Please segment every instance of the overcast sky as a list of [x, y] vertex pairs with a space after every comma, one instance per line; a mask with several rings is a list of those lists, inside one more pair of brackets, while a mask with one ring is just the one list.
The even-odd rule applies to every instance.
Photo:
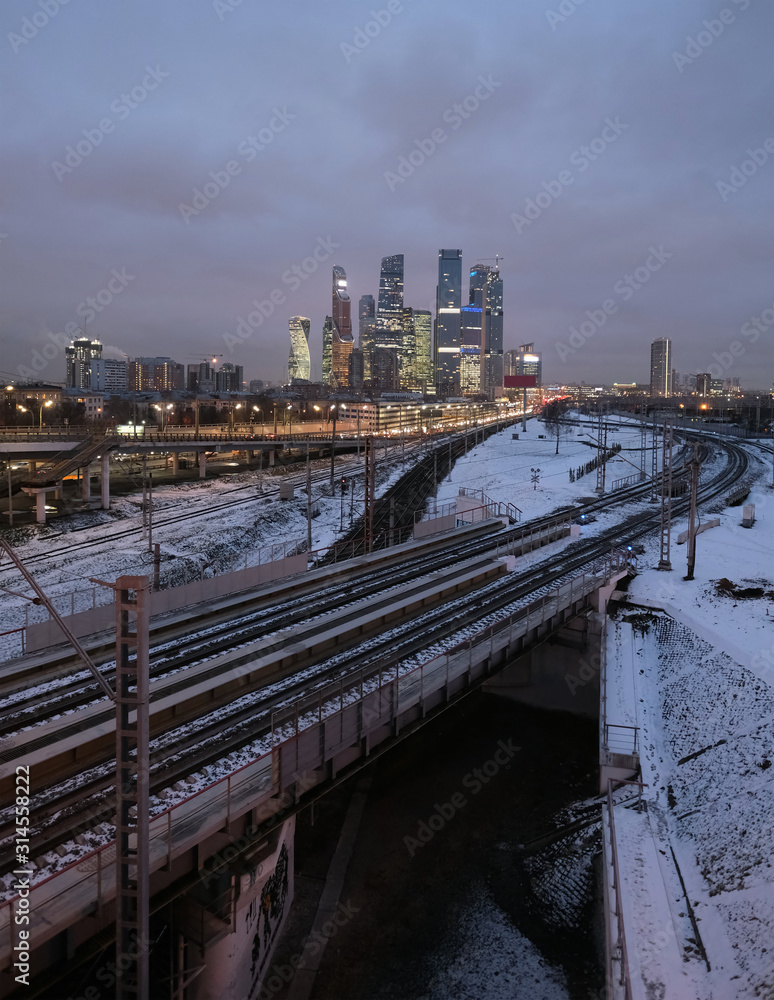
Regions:
[[774, 148], [772, 101], [774, 6], [767, 0], [560, 0], [493, 0], [483, 5], [414, 1], [269, 4], [262, 0], [9, 0], [2, 4], [2, 165], [0, 367], [5, 374], [38, 370], [43, 379], [64, 380], [63, 332], [87, 318], [90, 334], [132, 356], [165, 354], [187, 364], [213, 353], [244, 367], [246, 378], [286, 378], [289, 316], [310, 316], [313, 375], [319, 377], [323, 320], [330, 309], [331, 265], [346, 268], [355, 315], [360, 294], [377, 294], [380, 257], [404, 252], [406, 305], [434, 309], [438, 248], [461, 248], [465, 268], [482, 259], [502, 255], [506, 350], [531, 340], [543, 354], [547, 381], [648, 381], [650, 340], [671, 336], [677, 371], [740, 376], [745, 387], [766, 388], [774, 377], [774, 286], [771, 261]]

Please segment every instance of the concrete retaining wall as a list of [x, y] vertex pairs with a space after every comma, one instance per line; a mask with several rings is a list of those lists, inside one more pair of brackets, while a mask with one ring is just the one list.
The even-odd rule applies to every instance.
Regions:
[[[156, 615], [230, 595], [305, 571], [307, 567], [307, 554], [300, 554], [271, 562], [162, 591], [151, 593], [151, 615]], [[112, 603], [65, 617], [65, 622], [77, 638], [90, 635], [115, 627], [115, 605]], [[55, 622], [50, 620], [43, 623], [30, 625], [27, 631], [27, 653], [35, 652], [63, 642], [63, 635]]]

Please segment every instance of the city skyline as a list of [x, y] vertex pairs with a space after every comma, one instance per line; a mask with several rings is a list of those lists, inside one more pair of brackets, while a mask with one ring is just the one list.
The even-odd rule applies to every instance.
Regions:
[[[403, 2], [365, 47], [351, 45], [366, 16], [359, 4], [344, 2], [332, 16], [306, 1], [293, 14], [241, 4], [204, 5], [195, 18], [180, 0], [146, 9], [53, 3], [55, 17], [28, 1], [0, 10], [6, 52], [3, 162], [6, 193], [0, 243], [6, 282], [0, 341], [5, 375], [24, 367], [39, 377], [64, 380], [64, 349], [78, 327], [105, 346], [145, 357], [161, 350], [180, 359], [214, 353], [276, 383], [287, 365], [287, 322], [293, 314], [311, 317], [311, 357], [319, 357], [330, 267], [338, 260], [347, 270], [351, 299], [377, 294], [376, 273], [381, 255], [399, 249], [406, 257], [404, 301], [413, 308], [434, 310], [438, 246], [464, 247], [467, 261], [499, 256], [508, 297], [503, 349], [529, 340], [541, 344], [547, 380], [647, 380], [647, 345], [664, 334], [676, 340], [692, 371], [720, 371], [758, 389], [770, 385], [765, 346], [774, 330], [774, 308], [768, 274], [768, 213], [774, 152], [767, 109], [772, 73], [765, 46], [774, 21], [770, 6], [728, 2], [734, 18], [708, 36], [718, 12], [710, 1], [680, 7], [658, 0], [641, 10], [605, 0], [558, 14], [531, 0], [486, 19], [462, 8], [439, 26], [435, 10]], [[109, 37], [112, 57], [100, 58]], [[38, 23], [21, 32], [33, 12]]]

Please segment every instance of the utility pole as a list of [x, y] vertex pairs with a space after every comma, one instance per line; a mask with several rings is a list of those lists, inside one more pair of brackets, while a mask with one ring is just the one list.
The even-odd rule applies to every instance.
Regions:
[[364, 455], [365, 459], [364, 500], [364, 547], [365, 553], [370, 553], [373, 548], [373, 503], [375, 480], [375, 455], [374, 440], [372, 434], [365, 437]]
[[395, 537], [394, 533], [395, 527], [395, 498], [390, 496], [389, 513], [389, 545], [394, 547], [395, 541]]
[[[598, 456], [596, 493], [602, 495], [605, 491], [605, 459], [607, 447], [607, 424], [605, 420], [602, 407], [600, 406], [598, 421], [597, 446]], [[557, 434], [558, 432], [558, 423], [557, 425]]]
[[651, 492], [650, 503], [656, 502], [657, 498], [656, 494], [658, 478], [658, 463], [657, 440], [658, 434], [656, 413], [654, 410], [653, 417], [652, 440], [651, 473]]
[[333, 408], [332, 427], [331, 452], [331, 467], [330, 476], [331, 496], [334, 496], [335, 484], [335, 446], [336, 424], [336, 410]]
[[694, 443], [694, 455], [688, 464], [691, 478], [691, 496], [687, 568], [687, 580], [694, 580], [696, 553], [696, 521], [698, 488], [701, 465], [698, 456], [698, 443]]
[[307, 502], [307, 550], [310, 554], [312, 550], [311, 501], [311, 493], [312, 489], [311, 482], [311, 474], [310, 453], [309, 442], [307, 439], [306, 454], [306, 480]]
[[647, 478], [646, 467], [647, 443], [647, 411], [644, 403], [641, 409], [641, 433], [640, 437], [641, 455], [641, 470], [640, 481], [644, 483]]
[[8, 487], [8, 503], [9, 527], [13, 528], [13, 512], [12, 489], [12, 473], [10, 460], [9, 460], [7, 469]]
[[657, 569], [665, 571], [671, 571], [671, 526], [672, 460], [673, 426], [665, 421], [663, 430], [662, 463], [660, 545], [660, 559]]
[[147, 502], [146, 498], [147, 488], [147, 457], [143, 453], [142, 466], [142, 540], [145, 541], [147, 537]]
[[148, 480], [148, 551], [153, 552], [152, 529], [153, 503], [152, 500], [152, 473], [150, 472]]

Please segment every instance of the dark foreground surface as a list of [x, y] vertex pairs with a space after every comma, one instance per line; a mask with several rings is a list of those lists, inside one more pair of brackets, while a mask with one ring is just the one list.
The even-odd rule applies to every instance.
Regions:
[[[599, 919], [592, 864], [600, 842], [593, 830], [534, 852], [524, 852], [520, 846], [555, 829], [561, 809], [596, 793], [597, 724], [570, 716], [527, 708], [497, 697], [477, 693], [384, 757], [373, 767], [373, 782], [341, 898], [348, 919], [328, 941], [311, 1000], [589, 1000], [600, 995], [603, 980], [597, 952]], [[273, 966], [280, 969], [301, 951], [301, 939], [308, 933], [352, 788], [352, 782], [323, 801], [314, 818], [301, 816], [297, 829], [296, 903]], [[264, 996], [284, 1000], [287, 992], [276, 977]]]

